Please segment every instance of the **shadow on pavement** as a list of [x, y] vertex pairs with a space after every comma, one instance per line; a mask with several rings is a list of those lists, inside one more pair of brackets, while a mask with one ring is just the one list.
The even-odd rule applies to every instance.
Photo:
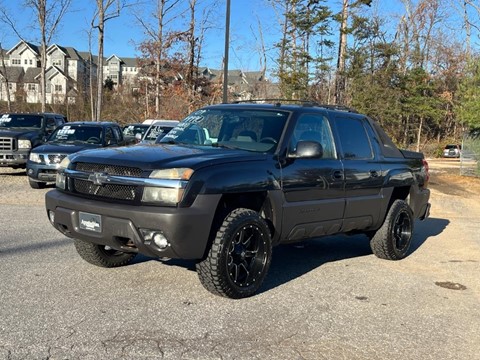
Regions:
[[[366, 236], [362, 235], [349, 236], [343, 235], [331, 236], [318, 239], [307, 240], [300, 243], [280, 245], [273, 249], [272, 261], [269, 272], [263, 284], [258, 293], [266, 292], [291, 281], [327, 263], [352, 258], [372, 255], [369, 240]], [[442, 233], [449, 223], [446, 219], [430, 218], [422, 222], [415, 222], [414, 236], [411, 249], [410, 254], [418, 250], [428, 238]], [[137, 264], [151, 260], [158, 261], [165, 265], [182, 267], [191, 271], [195, 271], [195, 261], [191, 260], [171, 259], [154, 259], [142, 255], [138, 255], [131, 264]]]

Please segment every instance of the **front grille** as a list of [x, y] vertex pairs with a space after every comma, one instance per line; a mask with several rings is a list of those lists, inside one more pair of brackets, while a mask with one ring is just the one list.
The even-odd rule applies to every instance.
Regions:
[[105, 173], [109, 175], [126, 176], [137, 177], [141, 177], [142, 170], [138, 168], [122, 166], [90, 163], [84, 163], [80, 162], [75, 164], [75, 168], [77, 171]]
[[48, 162], [45, 163], [50, 164], [58, 164], [67, 156], [64, 154], [60, 155], [50, 154], [46, 156], [48, 156]]
[[14, 140], [13, 138], [5, 137], [0, 137], [0, 150], [6, 151], [10, 151], [14, 150]]
[[130, 185], [107, 184], [103, 185], [96, 185], [89, 181], [88, 180], [74, 179], [73, 183], [75, 192], [87, 195], [106, 198], [112, 199], [132, 201], [135, 199], [136, 186]]

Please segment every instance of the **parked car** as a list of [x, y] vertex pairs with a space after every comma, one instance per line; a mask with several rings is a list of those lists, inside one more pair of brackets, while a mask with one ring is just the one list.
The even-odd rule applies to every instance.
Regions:
[[49, 135], [59, 126], [67, 122], [67, 118], [61, 114], [47, 113], [8, 113], [0, 116], [0, 167], [25, 168], [30, 151], [34, 148], [44, 143]]
[[134, 123], [136, 124], [131, 124], [125, 125], [122, 129], [124, 137], [133, 143], [140, 142], [143, 137], [143, 136], [149, 127], [151, 125], [147, 124], [139, 123]]
[[160, 258], [195, 259], [199, 280], [208, 291], [225, 297], [241, 298], [253, 295], [259, 288], [267, 275], [272, 255], [272, 246], [338, 234], [366, 234], [374, 255], [384, 259], [399, 260], [408, 255], [411, 247], [415, 220], [428, 218], [429, 212], [428, 165], [422, 153], [398, 149], [377, 123], [365, 115], [314, 104], [291, 105], [276, 100], [273, 104], [226, 104], [207, 106], [186, 117], [156, 145], [146, 144], [127, 147], [123, 150], [101, 149], [73, 154], [62, 161], [55, 188], [46, 194], [46, 213], [52, 225], [65, 236], [72, 238], [77, 252], [86, 261], [97, 266], [112, 267], [126, 265], [138, 254]]
[[448, 158], [460, 158], [461, 154], [461, 145], [457, 144], [447, 144], [444, 149], [443, 152], [443, 157]]
[[70, 122], [58, 128], [51, 134], [46, 143], [35, 148], [31, 152], [26, 165], [28, 180], [31, 187], [35, 189], [44, 188], [46, 184], [55, 182], [57, 170], [61, 162], [67, 155], [84, 150], [103, 147], [122, 146], [127, 144], [124, 138], [120, 127], [117, 123], [109, 122]]
[[148, 128], [144, 134], [141, 141], [143, 143], [154, 143], [162, 138], [172, 129], [180, 123], [176, 120], [156, 120], [151, 122]]

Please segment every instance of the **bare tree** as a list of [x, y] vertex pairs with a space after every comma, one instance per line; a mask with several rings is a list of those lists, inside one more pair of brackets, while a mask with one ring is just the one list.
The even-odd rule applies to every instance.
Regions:
[[177, 40], [179, 36], [179, 32], [175, 33], [167, 33], [165, 29], [168, 24], [180, 15], [179, 13], [169, 16], [181, 1], [179, 0], [157, 0], [155, 11], [156, 12], [152, 15], [154, 19], [153, 23], [147, 18], [138, 13], [134, 14], [138, 22], [144, 30], [147, 36], [147, 40], [142, 43], [140, 47], [145, 57], [151, 58], [155, 69], [150, 72], [154, 72], [155, 102], [155, 114], [157, 117], [160, 113], [160, 103], [162, 80], [162, 67], [165, 60], [167, 50], [172, 46], [173, 42]]
[[[24, 7], [29, 10], [33, 9], [38, 20], [38, 30], [40, 34], [40, 47], [41, 57], [40, 61], [41, 65], [41, 95], [42, 111], [45, 111], [46, 107], [46, 53], [48, 47], [57, 31], [62, 19], [67, 12], [71, 3], [71, 0], [24, 0]], [[4, 8], [0, 8], [0, 14], [2, 21], [8, 25], [20, 39], [25, 41], [24, 37], [22, 37], [14, 19]]]
[[97, 121], [101, 120], [103, 89], [103, 59], [104, 47], [105, 27], [105, 23], [110, 20], [119, 17], [122, 9], [126, 6], [126, 0], [96, 0], [96, 9], [91, 23], [91, 27], [98, 30], [98, 50], [97, 73], [97, 100], [95, 110], [95, 120]]
[[[6, 90], [7, 102], [7, 108], [10, 113], [11, 109], [11, 102], [10, 95], [9, 82], [8, 75], [5, 63], [4, 54], [4, 53], [1, 42], [0, 43], [0, 47], [1, 63], [2, 69], [1, 67], [0, 74], [4, 79], [5, 86]], [[2, 91], [2, 85], [0, 82], [0, 94]]]

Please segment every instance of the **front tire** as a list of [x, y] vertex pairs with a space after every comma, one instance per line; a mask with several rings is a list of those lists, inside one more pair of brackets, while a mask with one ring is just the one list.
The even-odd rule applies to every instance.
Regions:
[[412, 240], [414, 224], [413, 212], [408, 204], [402, 200], [395, 200], [389, 210], [382, 226], [377, 231], [370, 242], [371, 249], [376, 256], [383, 259], [392, 260], [399, 260], [404, 258], [407, 256]]
[[126, 265], [133, 260], [136, 255], [135, 253], [127, 253], [120, 251], [112, 249], [104, 245], [100, 245], [92, 243], [77, 239], [74, 239], [74, 244], [77, 252], [83, 259], [91, 264], [101, 267], [111, 268], [114, 267], [118, 267]]
[[235, 299], [248, 297], [254, 294], [260, 287], [268, 271], [270, 265], [272, 252], [271, 237], [267, 223], [257, 212], [249, 209], [241, 208], [234, 210], [227, 215], [217, 233], [206, 258], [196, 265], [197, 273], [202, 284], [205, 288], [214, 294]]

